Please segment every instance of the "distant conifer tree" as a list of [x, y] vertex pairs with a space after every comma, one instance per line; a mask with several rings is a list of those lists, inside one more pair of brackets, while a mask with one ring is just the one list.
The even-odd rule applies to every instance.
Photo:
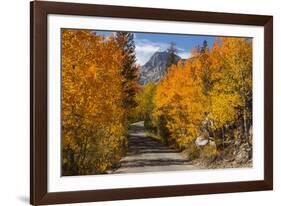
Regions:
[[171, 66], [172, 65], [177, 63], [177, 51], [176, 44], [172, 42], [171, 41], [169, 48], [167, 49], [168, 55], [167, 64], [167, 68]]
[[129, 32], [117, 32], [115, 36], [116, 38], [117, 43], [121, 49], [124, 56], [122, 64], [122, 69], [121, 73], [124, 78], [123, 81], [123, 91], [125, 95], [123, 101], [123, 106], [128, 109], [134, 108], [136, 105], [135, 97], [136, 93], [139, 75], [138, 76], [139, 70], [138, 72], [139, 68], [136, 64], [135, 44], [134, 39], [134, 34]]

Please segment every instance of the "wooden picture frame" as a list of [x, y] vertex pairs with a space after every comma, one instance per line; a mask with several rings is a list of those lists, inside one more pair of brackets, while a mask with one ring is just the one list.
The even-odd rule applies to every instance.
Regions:
[[[31, 50], [30, 59], [30, 120], [30, 203], [35, 205], [84, 202], [147, 198], [178, 196], [207, 194], [237, 192], [269, 190], [273, 190], [273, 16], [222, 13], [191, 11], [160, 9], [97, 5], [69, 3], [47, 2], [36, 1], [30, 3], [30, 46]], [[48, 132], [47, 117], [48, 112], [47, 69], [47, 52], [48, 48], [47, 39], [47, 16], [51, 14], [77, 15], [88, 16], [113, 17], [123, 18], [171, 21], [195, 22], [242, 25], [251, 25], [264, 27], [264, 180], [252, 181], [201, 184], [181, 185], [111, 189], [65, 192], [48, 193], [47, 170], [47, 136]]]

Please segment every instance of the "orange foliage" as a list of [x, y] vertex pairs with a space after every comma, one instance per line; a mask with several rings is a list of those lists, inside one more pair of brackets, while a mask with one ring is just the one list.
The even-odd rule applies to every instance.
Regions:
[[154, 114], [156, 118], [165, 116], [167, 123], [166, 127], [167, 127], [171, 136], [169, 137], [177, 142], [179, 146], [183, 146], [191, 142], [194, 137], [199, 134], [199, 127], [204, 116], [205, 109], [204, 106], [205, 99], [198, 75], [195, 73], [191, 63], [189, 62], [184, 63], [179, 61], [178, 65], [173, 65], [168, 71], [166, 76], [159, 84], [157, 88], [155, 100], [156, 106]]
[[247, 132], [252, 123], [251, 122], [252, 113], [251, 109], [252, 99], [252, 45], [251, 40], [243, 38], [220, 38], [215, 41], [213, 47], [209, 50], [206, 43], [202, 49], [192, 49], [192, 58], [184, 62], [180, 62], [176, 65], [172, 65], [167, 71], [166, 75], [157, 86], [155, 100], [154, 118], [160, 127], [158, 129], [163, 131], [168, 130], [164, 134], [166, 139], [176, 142], [180, 148], [184, 148], [203, 132], [203, 122], [207, 120], [211, 122], [211, 128], [204, 128], [209, 131], [222, 129], [227, 125], [239, 126], [243, 122], [244, 138], [247, 138]]
[[86, 174], [101, 173], [120, 159], [122, 152], [122, 147], [125, 143], [125, 127], [124, 123], [125, 117], [125, 111], [122, 105], [122, 76], [120, 75], [122, 54], [112, 36], [107, 40], [102, 36], [98, 36], [94, 33], [90, 31], [72, 30], [63, 30], [62, 33], [62, 133], [63, 141], [63, 171], [64, 175]]

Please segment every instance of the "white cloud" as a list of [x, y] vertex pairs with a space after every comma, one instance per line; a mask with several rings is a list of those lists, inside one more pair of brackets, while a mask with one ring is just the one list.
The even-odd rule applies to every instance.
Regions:
[[135, 43], [136, 48], [135, 48], [137, 60], [137, 64], [144, 65], [149, 59], [156, 51], [163, 51], [167, 49], [169, 45], [170, 44], [159, 42], [153, 42], [149, 40], [145, 39], [135, 39], [136, 45]]
[[[169, 43], [159, 42], [155, 42], [145, 39], [139, 39], [135, 37], [135, 44], [136, 48], [135, 48], [137, 60], [137, 64], [144, 65], [149, 59], [156, 51], [165, 51], [170, 45]], [[177, 48], [179, 52], [178, 53], [178, 54], [180, 57], [185, 59], [190, 57], [190, 53], [181, 48]]]
[[187, 59], [191, 57], [191, 53], [189, 52], [188, 52], [182, 51], [184, 52], [179, 52], [178, 55], [179, 56], [183, 59]]
[[144, 65], [149, 59], [153, 54], [154, 53], [160, 49], [160, 48], [155, 46], [149, 45], [145, 45], [139, 46], [141, 45], [136, 45], [136, 50], [137, 64]]

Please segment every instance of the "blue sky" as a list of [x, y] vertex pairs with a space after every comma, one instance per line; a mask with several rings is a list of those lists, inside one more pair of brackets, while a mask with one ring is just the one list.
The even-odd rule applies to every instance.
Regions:
[[[134, 32], [135, 36], [134, 41], [135, 39], [137, 63], [141, 65], [145, 64], [153, 54], [157, 51], [165, 51], [169, 46], [171, 42], [175, 43], [178, 50], [178, 55], [182, 57], [182, 58], [186, 58], [190, 57], [190, 52], [192, 48], [202, 44], [204, 40], [207, 40], [209, 47], [212, 47], [215, 37], [211, 36], [188, 35], [184, 34], [185, 35], [173, 34], [164, 34], [150, 33], [146, 33]], [[112, 32], [97, 31], [97, 35], [101, 35], [109, 36]]]

